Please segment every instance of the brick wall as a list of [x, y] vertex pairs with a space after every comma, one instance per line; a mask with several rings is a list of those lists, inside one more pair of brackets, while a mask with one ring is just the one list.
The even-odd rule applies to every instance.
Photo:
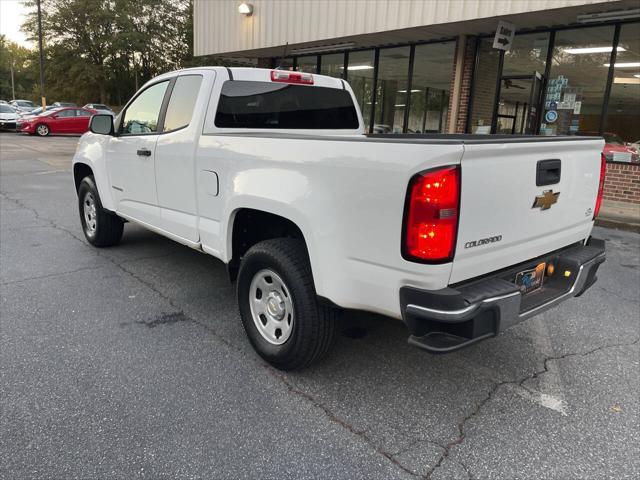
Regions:
[[628, 164], [608, 163], [606, 173], [604, 191], [603, 195], [605, 199], [640, 204], [640, 164]]
[[468, 37], [465, 49], [465, 56], [463, 62], [463, 68], [459, 110], [456, 125], [456, 133], [465, 133], [471, 93], [471, 87], [474, 70], [475, 54], [476, 44], [477, 40], [476, 37]]
[[[471, 93], [471, 84], [474, 70], [475, 56], [476, 37], [470, 36], [466, 40], [462, 69], [461, 88], [458, 109], [458, 115], [456, 119], [451, 119], [449, 116], [453, 109], [454, 94], [450, 95], [447, 113], [447, 120], [446, 125], [449, 126], [451, 121], [455, 121], [455, 133], [466, 133], [466, 124], [469, 107], [469, 101]], [[457, 44], [456, 47], [450, 85], [450, 91], [452, 94], [455, 84], [458, 49]], [[461, 41], [459, 36], [457, 41]]]

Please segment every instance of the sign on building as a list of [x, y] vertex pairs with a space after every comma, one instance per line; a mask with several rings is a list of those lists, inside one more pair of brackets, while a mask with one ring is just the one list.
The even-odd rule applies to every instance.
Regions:
[[511, 48], [513, 41], [516, 29], [516, 25], [503, 21], [499, 21], [497, 29], [495, 35], [493, 44], [493, 48], [502, 50], [507, 51]]

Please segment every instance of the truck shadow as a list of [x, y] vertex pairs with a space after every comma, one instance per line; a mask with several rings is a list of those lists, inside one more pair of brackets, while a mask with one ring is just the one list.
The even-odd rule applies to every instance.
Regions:
[[[119, 254], [132, 259], [124, 264], [126, 269], [145, 280], [165, 296], [189, 319], [201, 325], [209, 334], [222, 340], [220, 348], [231, 348], [239, 353], [247, 369], [261, 368], [291, 392], [323, 409], [331, 419], [355, 432], [366, 432], [367, 439], [383, 451], [394, 455], [411, 448], [438, 449], [459, 437], [459, 423], [478, 410], [499, 388], [500, 394], [508, 396], [507, 410], [528, 411], [534, 409], [563, 419], [561, 412], [548, 410], [535, 400], [535, 393], [551, 395], [564, 405], [566, 391], [560, 372], [544, 371], [545, 382], [539, 384], [538, 374], [546, 368], [545, 360], [564, 353], [569, 342], [577, 343], [577, 350], [587, 350], [591, 347], [566, 324], [571, 313], [579, 329], [583, 323], [594, 326], [603, 323], [598, 319], [605, 315], [612, 326], [622, 316], [604, 298], [604, 292], [594, 291], [582, 301], [549, 312], [521, 324], [496, 337], [456, 352], [444, 355], [429, 354], [407, 344], [408, 331], [401, 321], [358, 311], [342, 311], [336, 342], [328, 357], [313, 367], [300, 372], [277, 372], [263, 362], [252, 350], [242, 328], [236, 304], [235, 289], [228, 280], [225, 265], [212, 257], [179, 245], [152, 233], [127, 225]], [[157, 323], [154, 333], [161, 328], [180, 328], [177, 322]], [[520, 381], [534, 381], [532, 395], [525, 392]], [[595, 343], [615, 343], [615, 339], [596, 338]], [[562, 352], [554, 352], [556, 342], [563, 342]]]

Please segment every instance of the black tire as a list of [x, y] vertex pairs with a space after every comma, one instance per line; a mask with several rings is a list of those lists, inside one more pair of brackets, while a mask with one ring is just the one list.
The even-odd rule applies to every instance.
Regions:
[[44, 124], [38, 124], [35, 128], [35, 133], [39, 136], [44, 137], [49, 135], [50, 134], [50, 130], [48, 126]]
[[[251, 344], [261, 357], [275, 367], [282, 370], [292, 370], [306, 368], [326, 355], [332, 345], [336, 326], [336, 310], [318, 304], [310, 265], [306, 248], [302, 241], [289, 238], [278, 238], [261, 242], [253, 246], [242, 259], [237, 281], [237, 297], [243, 325]], [[294, 313], [290, 336], [282, 345], [275, 345], [265, 339], [253, 319], [250, 303], [252, 279], [266, 269], [273, 271], [283, 280], [290, 295]]]
[[[93, 176], [87, 176], [82, 180], [78, 189], [78, 200], [79, 212], [82, 226], [85, 237], [90, 244], [96, 247], [106, 247], [113, 246], [119, 243], [123, 234], [124, 221], [115, 214], [104, 209], [102, 206], [98, 191]], [[85, 210], [85, 203], [88, 207], [92, 200], [95, 210], [88, 219]], [[95, 227], [92, 228], [88, 222], [94, 223]]]

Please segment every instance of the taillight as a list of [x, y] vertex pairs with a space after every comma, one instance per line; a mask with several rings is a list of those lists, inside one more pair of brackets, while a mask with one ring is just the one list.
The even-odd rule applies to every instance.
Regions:
[[460, 198], [460, 170], [458, 166], [451, 166], [417, 174], [411, 180], [409, 184], [405, 209], [405, 219], [403, 241], [403, 257], [409, 260], [421, 261], [427, 263], [443, 263], [452, 260], [454, 254], [456, 241]]
[[593, 219], [595, 220], [599, 213], [602, 201], [604, 185], [606, 172], [606, 158], [604, 153], [601, 154], [601, 159], [600, 176], [596, 204], [595, 206]]
[[314, 85], [313, 75], [308, 73], [295, 72], [280, 70], [271, 70], [271, 80], [274, 82], [278, 82], [298, 84]]

